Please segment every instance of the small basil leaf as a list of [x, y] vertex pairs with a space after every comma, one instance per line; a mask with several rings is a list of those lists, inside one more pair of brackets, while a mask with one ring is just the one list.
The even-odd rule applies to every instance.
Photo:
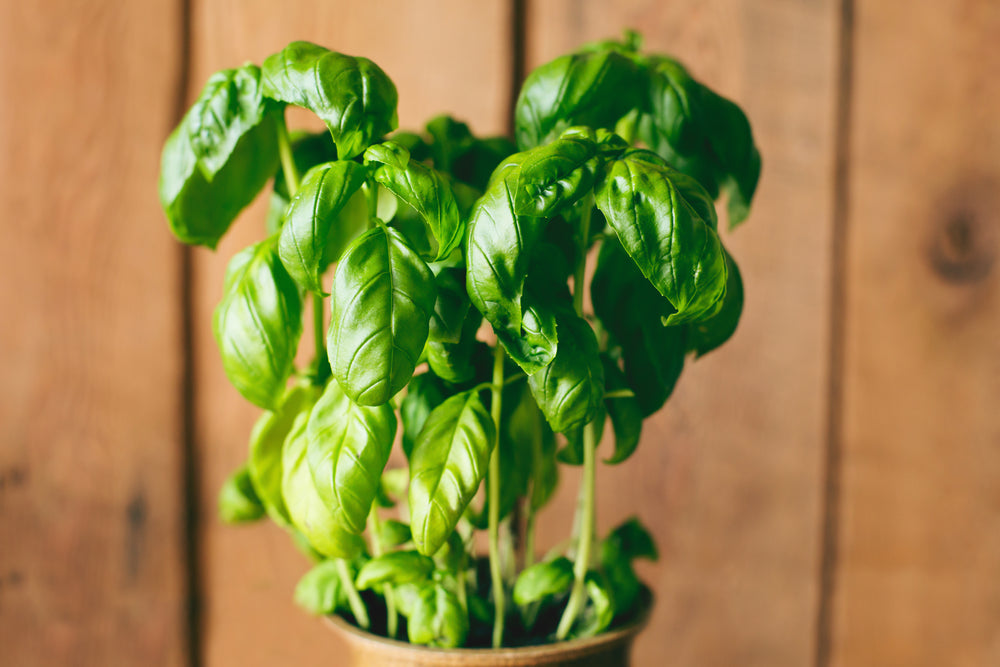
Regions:
[[595, 191], [597, 205], [616, 232], [623, 246], [643, 274], [672, 305], [676, 311], [667, 318], [666, 324], [677, 324], [709, 318], [719, 311], [725, 291], [726, 279], [725, 257], [719, 237], [687, 201], [673, 182], [675, 170], [634, 157], [628, 152], [624, 157], [611, 163], [605, 178]]
[[459, 181], [467, 184], [480, 191], [485, 190], [493, 172], [500, 162], [512, 154], [517, 150], [515, 144], [506, 137], [492, 137], [475, 140], [463, 154], [454, 157], [450, 172]]
[[[557, 460], [562, 463], [579, 466], [584, 464], [584, 430], [588, 426], [579, 426], [563, 434], [566, 438], [566, 445], [557, 452]], [[603, 434], [604, 426], [607, 417], [607, 413], [603, 402], [589, 426], [594, 429], [596, 435]], [[600, 440], [598, 436], [594, 446], [599, 445]]]
[[588, 596], [588, 604], [572, 632], [574, 637], [581, 638], [596, 636], [608, 628], [611, 624], [615, 616], [616, 610], [614, 590], [610, 582], [600, 572], [593, 571], [586, 573], [585, 584]]
[[761, 158], [754, 141], [750, 124], [742, 110], [733, 102], [719, 95], [697, 81], [677, 62], [665, 57], [649, 58], [650, 85], [649, 96], [651, 130], [642, 138], [652, 147], [682, 170], [699, 179], [708, 191], [713, 194], [721, 188], [728, 193], [728, 211], [731, 228], [746, 218], [760, 176]]
[[471, 500], [486, 474], [495, 438], [495, 425], [475, 391], [469, 391], [451, 397], [435, 409], [428, 417], [411, 453], [409, 498], [411, 527], [415, 544], [421, 553], [432, 555], [442, 546]]
[[395, 597], [398, 609], [402, 615], [408, 617], [412, 615], [417, 607], [420, 603], [420, 596], [425, 589], [433, 588], [433, 583], [426, 581], [402, 584], [393, 588], [393, 593]]
[[185, 243], [203, 245], [214, 248], [241, 210], [250, 203], [278, 167], [277, 130], [274, 111], [262, 96], [259, 67], [247, 65], [241, 68], [221, 71], [211, 77], [198, 99], [166, 142], [162, 153], [159, 193], [161, 204], [174, 234]]
[[358, 589], [363, 590], [380, 587], [386, 584], [395, 585], [417, 582], [427, 580], [430, 576], [434, 569], [434, 563], [432, 559], [415, 551], [391, 551], [368, 561], [361, 568], [355, 582]]
[[296, 386], [289, 390], [276, 410], [265, 412], [254, 426], [250, 438], [250, 455], [248, 463], [249, 472], [254, 485], [270, 517], [282, 526], [290, 526], [291, 522], [282, 494], [282, 456], [285, 441], [296, 419], [300, 413], [309, 411], [318, 398], [319, 393], [314, 387]]
[[409, 476], [408, 471], [404, 468], [386, 469], [381, 475], [378, 494], [378, 501], [380, 506], [385, 507], [394, 507], [397, 501], [405, 496], [407, 491]]
[[688, 340], [688, 349], [695, 352], [696, 357], [700, 357], [719, 347], [729, 339], [735, 332], [742, 313], [744, 298], [743, 283], [739, 269], [731, 255], [727, 251], [726, 255], [727, 267], [727, 283], [726, 292], [721, 310], [712, 318], [690, 325], [690, 334]]
[[224, 522], [234, 524], [256, 521], [265, 515], [265, 509], [253, 486], [247, 467], [243, 466], [235, 471], [226, 481], [220, 491], [218, 499], [218, 509], [220, 517]]
[[432, 341], [428, 342], [426, 349], [428, 363], [432, 371], [439, 377], [447, 382], [454, 384], [460, 384], [471, 381], [474, 377], [476, 370], [474, 361], [477, 347], [484, 345], [475, 339], [482, 319], [478, 311], [468, 312], [463, 326], [461, 339], [457, 343], [436, 342]]
[[591, 292], [595, 312], [611, 335], [624, 360], [624, 372], [644, 417], [659, 410], [670, 396], [683, 369], [687, 347], [688, 326], [663, 327], [656, 318], [671, 312], [670, 306], [642, 275], [616, 239], [607, 239], [602, 246], [591, 285]]
[[599, 550], [599, 561], [613, 588], [617, 610], [622, 614], [629, 612], [633, 608], [641, 589], [641, 584], [633, 569], [633, 560], [643, 558], [654, 561], [658, 560], [658, 552], [652, 537], [648, 531], [633, 517], [616, 528], [601, 544]]
[[594, 418], [602, 401], [604, 390], [604, 371], [600, 361], [597, 340], [589, 324], [583, 319], [569, 312], [562, 312], [558, 319], [559, 345], [554, 360], [542, 370], [527, 379], [532, 393], [553, 431], [565, 432], [588, 423]]
[[332, 614], [339, 609], [347, 607], [347, 598], [342, 586], [336, 562], [332, 560], [324, 560], [312, 568], [299, 580], [294, 593], [294, 599], [297, 604], [311, 614], [319, 616]]
[[378, 538], [383, 548], [393, 549], [403, 545], [411, 541], [412, 537], [411, 531], [409, 525], [400, 521], [392, 519], [387, 519], [380, 522]]
[[282, 51], [267, 58], [263, 65], [263, 90], [265, 95], [277, 101], [304, 107], [312, 111], [326, 123], [336, 144], [339, 159], [348, 160], [359, 154], [374, 140], [395, 129], [397, 124], [397, 91], [392, 81], [376, 64], [366, 58], [349, 56], [331, 51], [311, 43], [299, 41], [291, 43]]
[[451, 343], [458, 343], [462, 336], [463, 325], [470, 308], [470, 304], [464, 284], [464, 273], [462, 269], [455, 267], [445, 267], [437, 270], [435, 277], [437, 296], [429, 326], [428, 341]]
[[463, 645], [469, 630], [468, 617], [455, 594], [439, 585], [422, 589], [408, 617], [408, 635], [410, 643], [443, 648], [455, 648]]
[[563, 128], [574, 125], [612, 129], [619, 118], [636, 106], [640, 106], [639, 91], [643, 89], [640, 71], [630, 57], [612, 50], [564, 55], [535, 69], [525, 80], [515, 106], [515, 132], [518, 146], [523, 150], [544, 143], [557, 135]]
[[417, 211], [430, 229], [438, 245], [437, 256], [429, 259], [442, 260], [460, 245], [464, 232], [464, 228], [454, 194], [446, 178], [439, 172], [411, 160], [407, 150], [393, 141], [387, 142], [369, 147], [365, 153], [365, 163], [379, 163], [374, 174], [375, 179], [384, 187]]
[[[605, 408], [612, 423], [615, 441], [614, 452], [605, 462], [612, 465], [620, 463], [628, 459], [636, 449], [640, 440], [643, 417], [642, 410], [635, 396], [623, 396], [605, 399]], [[630, 389], [628, 380], [620, 368], [611, 359], [601, 356], [605, 372], [606, 392]]]
[[213, 331], [221, 353], [224, 369], [229, 380], [247, 400], [266, 409], [274, 409], [284, 392], [287, 379], [292, 371], [301, 330], [301, 297], [297, 287], [280, 262], [276, 250], [276, 238], [272, 237], [240, 252], [229, 263], [224, 283], [223, 296], [214, 313]]
[[379, 489], [381, 475], [388, 461], [397, 426], [395, 414], [387, 403], [377, 407], [359, 406], [352, 402], [336, 382], [330, 382], [312, 411], [306, 431], [306, 455], [315, 488], [335, 522], [346, 532], [358, 534], [364, 531], [371, 508]]
[[438, 169], [446, 173], [452, 173], [452, 166], [456, 157], [468, 150], [475, 140], [467, 124], [446, 115], [440, 115], [433, 118], [426, 124], [425, 129], [432, 139], [430, 149], [434, 165]]
[[434, 561], [439, 569], [452, 573], [457, 573], [468, 566], [468, 553], [464, 542], [461, 536], [457, 531], [453, 531], [445, 542], [441, 547], [433, 556]]
[[593, 134], [585, 128], [570, 128], [558, 139], [546, 145], [537, 147], [526, 152], [519, 170], [514, 200], [514, 212], [520, 216], [552, 217], [590, 192], [595, 182], [597, 172], [601, 164]]
[[[501, 469], [504, 487], [501, 491], [502, 517], [506, 515], [515, 504], [518, 496], [523, 495], [530, 482], [529, 500], [533, 510], [538, 510], [548, 502], [558, 485], [558, 468], [555, 458], [556, 440], [552, 431], [525, 384], [517, 383], [504, 388], [502, 411], [501, 447], [518, 453], [501, 459]], [[509, 486], [513, 496], [507, 499]], [[509, 457], [511, 465], [506, 465]], [[517, 481], [522, 476], [524, 481]]]
[[306, 436], [309, 414], [304, 412], [297, 417], [286, 442], [283, 457], [283, 475], [282, 490], [286, 506], [293, 523], [313, 548], [320, 553], [331, 558], [353, 558], [364, 552], [364, 541], [360, 536], [348, 531], [343, 522], [326, 504], [316, 488], [307, 458], [308, 440]]
[[338, 259], [345, 247], [365, 229], [368, 221], [339, 216], [341, 211], [365, 181], [365, 170], [360, 164], [348, 161], [335, 161], [312, 168], [304, 177], [299, 190], [287, 208], [278, 244], [279, 255], [288, 273], [303, 288], [322, 295], [322, 276], [329, 263], [326, 258]]
[[560, 557], [554, 560], [537, 563], [521, 572], [514, 585], [513, 594], [514, 601], [522, 607], [542, 600], [546, 597], [566, 593], [572, 586], [574, 580], [573, 565], [571, 561], [564, 557]]
[[331, 367], [335, 378], [354, 402], [364, 405], [382, 405], [409, 383], [428, 336], [428, 323], [436, 298], [433, 275], [422, 259], [413, 252], [395, 230], [380, 226], [370, 230], [353, 242], [339, 262], [333, 281], [329, 352]]
[[446, 399], [446, 392], [443, 382], [432, 373], [424, 373], [413, 378], [408, 385], [406, 394], [401, 404], [400, 413], [403, 424], [403, 433], [402, 444], [405, 456], [409, 459], [415, 442], [429, 414]]

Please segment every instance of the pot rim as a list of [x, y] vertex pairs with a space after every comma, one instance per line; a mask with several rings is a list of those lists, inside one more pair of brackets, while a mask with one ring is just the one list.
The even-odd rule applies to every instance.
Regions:
[[360, 628], [336, 614], [325, 616], [324, 622], [347, 635], [350, 642], [401, 652], [417, 653], [429, 658], [440, 657], [484, 657], [499, 658], [566, 656], [572, 654], [585, 654], [599, 646], [612, 644], [638, 635], [647, 625], [651, 615], [654, 599], [652, 592], [648, 587], [643, 586], [644, 603], [633, 617], [624, 625], [592, 637], [525, 646], [495, 648], [463, 648], [445, 649], [414, 644], [371, 633]]

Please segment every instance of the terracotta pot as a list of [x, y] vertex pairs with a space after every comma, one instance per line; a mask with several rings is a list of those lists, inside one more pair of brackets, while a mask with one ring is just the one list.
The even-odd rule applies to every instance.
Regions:
[[413, 645], [366, 632], [337, 616], [328, 617], [328, 622], [349, 646], [352, 656], [351, 667], [447, 667], [452, 666], [473, 667], [499, 666], [508, 667], [560, 666], [573, 667], [627, 667], [630, 663], [630, 652], [634, 639], [647, 623], [652, 605], [650, 597], [649, 601], [631, 622], [597, 637], [536, 646], [498, 649], [437, 649]]

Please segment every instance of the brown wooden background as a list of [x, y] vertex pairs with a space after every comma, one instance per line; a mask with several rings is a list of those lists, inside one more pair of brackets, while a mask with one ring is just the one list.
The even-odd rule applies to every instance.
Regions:
[[[505, 132], [512, 87], [523, 71], [586, 40], [615, 35], [628, 25], [643, 31], [649, 47], [676, 53], [703, 79], [747, 108], [764, 157], [764, 176], [752, 219], [729, 240], [743, 268], [749, 303], [738, 336], [724, 349], [689, 367], [672, 404], [648, 426], [639, 453], [625, 465], [600, 472], [600, 523], [605, 528], [636, 511], [656, 531], [664, 558], [643, 570], [659, 596], [653, 623], [637, 644], [638, 666], [988, 667], [1000, 664], [1000, 248], [1000, 4], [994, 0], [481, 0], [473, 1], [49, 0], [0, 3], [0, 566], [0, 665], [310, 666], [343, 664], [343, 651], [325, 629], [293, 606], [291, 590], [306, 566], [280, 531], [266, 526], [226, 529], [215, 520], [215, 491], [241, 459], [254, 413], [225, 381], [208, 326], [227, 258], [260, 232], [262, 207], [253, 207], [216, 253], [182, 250], [167, 233], [155, 196], [160, 145], [211, 71], [262, 58], [295, 38], [374, 58], [399, 85], [401, 125], [416, 126], [440, 110], [468, 119], [479, 132]], [[576, 480], [570, 474], [540, 530], [550, 544], [564, 536]]]

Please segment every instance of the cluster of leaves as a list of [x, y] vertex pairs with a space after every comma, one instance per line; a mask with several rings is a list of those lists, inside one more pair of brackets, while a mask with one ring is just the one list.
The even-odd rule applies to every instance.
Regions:
[[[660, 409], [672, 393], [688, 354], [703, 355], [731, 337], [743, 307], [741, 276], [718, 235], [715, 198], [725, 192], [731, 226], [745, 218], [761, 164], [746, 118], [736, 105], [707, 89], [670, 58], [641, 54], [634, 34], [624, 40], [592, 44], [534, 70], [524, 84], [515, 112], [516, 140], [475, 137], [466, 125], [443, 115], [432, 120], [421, 134], [396, 131], [396, 88], [372, 61], [298, 41], [256, 65], [216, 73], [165, 145], [159, 194], [172, 230], [182, 241], [214, 248], [241, 210], [273, 179], [266, 237], [231, 260], [213, 323], [226, 374], [246, 399], [266, 410], [252, 431], [248, 463], [230, 478], [219, 499], [224, 519], [236, 522], [270, 516], [319, 563], [300, 582], [295, 598], [315, 614], [342, 613], [394, 637], [404, 631], [413, 643], [448, 647], [488, 644], [490, 626], [509, 644], [599, 633], [635, 612], [643, 595], [631, 561], [657, 557], [651, 537], [634, 519], [621, 525], [593, 550], [580, 542], [535, 564], [529, 552], [520, 574], [508, 554], [502, 584], [472, 554], [473, 533], [521, 511], [532, 521], [557, 488], [559, 464], [586, 463], [607, 419], [615, 441], [607, 463], [619, 464], [636, 451], [644, 418]], [[287, 104], [308, 108], [326, 124], [327, 132], [288, 134], [283, 115]], [[316, 356], [307, 369], [295, 368], [309, 299], [316, 319]], [[600, 246], [591, 286], [593, 315], [582, 312], [583, 268], [594, 246]], [[386, 469], [395, 442], [400, 441], [408, 467]], [[479, 338], [484, 318], [496, 336], [494, 347]]]

